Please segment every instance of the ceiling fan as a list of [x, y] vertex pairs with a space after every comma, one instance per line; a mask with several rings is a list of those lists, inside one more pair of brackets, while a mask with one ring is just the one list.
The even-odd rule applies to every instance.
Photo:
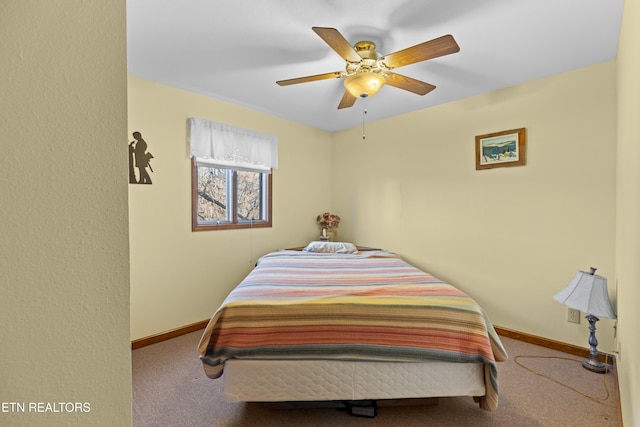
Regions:
[[338, 71], [303, 77], [277, 81], [278, 85], [282, 86], [335, 78], [345, 78], [345, 92], [339, 104], [338, 109], [352, 107], [358, 97], [366, 97], [374, 95], [385, 84], [420, 95], [424, 95], [435, 89], [434, 85], [399, 74], [392, 72], [393, 69], [438, 57], [458, 52], [460, 49], [453, 36], [447, 35], [392, 53], [383, 57], [378, 57], [375, 43], [370, 41], [359, 41], [352, 47], [336, 28], [312, 27], [315, 32], [335, 51], [346, 61], [345, 71]]

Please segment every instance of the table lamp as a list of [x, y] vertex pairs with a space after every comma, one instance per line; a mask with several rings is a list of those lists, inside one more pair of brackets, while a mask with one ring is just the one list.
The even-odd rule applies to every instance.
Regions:
[[590, 333], [588, 341], [590, 348], [590, 359], [585, 359], [582, 363], [583, 367], [594, 372], [603, 373], [607, 371], [608, 366], [599, 360], [597, 348], [598, 343], [595, 333], [596, 329], [595, 324], [600, 318], [615, 318], [616, 316], [613, 310], [608, 296], [607, 283], [607, 279], [601, 276], [595, 274], [596, 268], [591, 267], [590, 272], [578, 271], [571, 282], [561, 291], [554, 296], [554, 299], [566, 306], [586, 313], [586, 318], [589, 323], [589, 329]]

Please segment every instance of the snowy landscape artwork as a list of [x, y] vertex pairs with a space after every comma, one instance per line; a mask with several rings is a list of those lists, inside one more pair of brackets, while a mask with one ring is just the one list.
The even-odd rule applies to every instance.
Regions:
[[519, 166], [525, 164], [526, 148], [526, 132], [525, 128], [521, 128], [477, 136], [476, 137], [476, 169], [486, 169], [498, 167]]

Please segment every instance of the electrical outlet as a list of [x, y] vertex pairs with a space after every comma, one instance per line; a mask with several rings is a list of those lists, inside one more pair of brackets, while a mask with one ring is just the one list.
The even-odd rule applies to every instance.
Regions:
[[568, 307], [567, 316], [567, 321], [573, 323], [580, 324], [580, 311], [575, 309], [569, 308]]

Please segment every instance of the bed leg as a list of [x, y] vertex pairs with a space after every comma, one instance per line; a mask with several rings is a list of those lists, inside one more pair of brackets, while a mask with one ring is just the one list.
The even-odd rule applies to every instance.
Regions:
[[473, 396], [473, 398], [474, 402], [478, 404], [481, 409], [485, 409], [486, 405], [486, 396]]

